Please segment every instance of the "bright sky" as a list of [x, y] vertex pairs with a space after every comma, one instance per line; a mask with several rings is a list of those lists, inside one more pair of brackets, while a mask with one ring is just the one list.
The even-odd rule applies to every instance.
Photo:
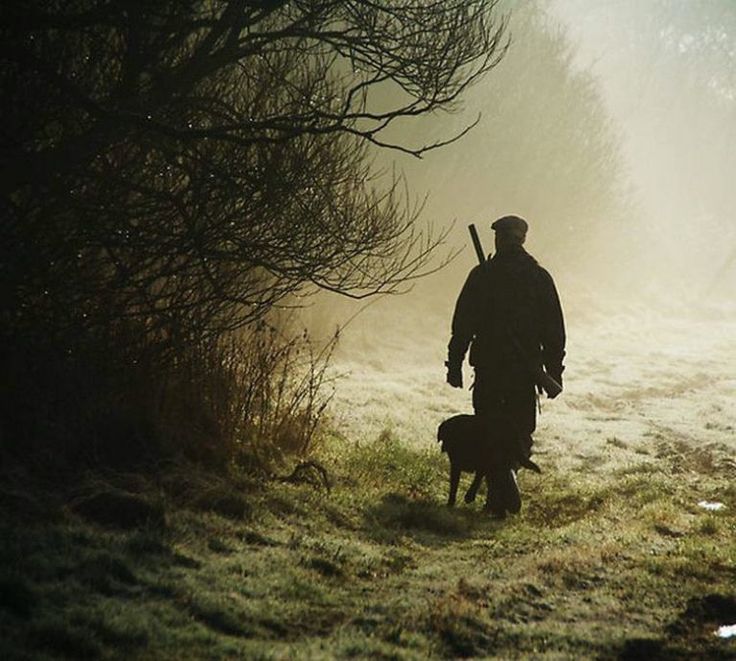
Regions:
[[643, 206], [644, 216], [672, 260], [715, 270], [725, 268], [730, 282], [736, 284], [736, 271], [731, 247], [736, 245], [736, 190], [732, 183], [736, 166], [736, 1], [721, 0], [551, 0], [552, 13], [563, 22], [573, 40], [579, 44], [577, 64], [594, 72], [613, 118], [624, 139], [624, 151], [635, 190]]

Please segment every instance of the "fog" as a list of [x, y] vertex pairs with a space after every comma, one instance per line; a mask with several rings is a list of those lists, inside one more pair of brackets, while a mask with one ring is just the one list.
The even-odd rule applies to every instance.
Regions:
[[331, 298], [319, 300], [304, 316], [318, 333], [345, 322], [336, 370], [343, 376], [333, 408], [339, 428], [370, 438], [387, 426], [410, 438], [427, 438], [442, 414], [469, 409], [469, 393], [445, 387], [443, 362], [454, 301], [475, 259], [466, 226], [476, 222], [487, 252], [492, 250], [491, 220], [512, 212], [529, 220], [528, 251], [555, 276], [565, 310], [569, 336], [567, 404], [552, 403], [547, 425], [588, 405], [592, 397], [633, 398], [641, 405], [626, 418], [635, 434], [637, 417], [660, 421], [670, 415], [661, 405], [690, 391], [683, 384], [700, 382], [699, 391], [678, 409], [684, 421], [734, 393], [734, 335], [736, 272], [736, 6], [727, 0], [688, 3], [666, 0], [557, 0], [545, 3], [505, 3], [500, 9], [510, 13], [508, 54], [465, 98], [461, 111], [396, 126], [392, 138], [414, 146], [452, 136], [480, 116], [479, 124], [464, 138], [419, 160], [392, 151], [376, 154], [376, 167], [403, 172], [412, 200], [426, 199], [421, 220], [439, 230], [454, 223], [444, 253], [461, 250], [449, 266], [419, 281], [408, 294], [355, 303]]
[[[736, 282], [736, 188], [733, 183], [736, 166], [736, 9], [731, 2], [609, 1], [559, 0], [551, 3], [526, 3], [512, 9], [509, 30], [512, 42], [506, 58], [469, 96], [461, 114], [436, 118], [430, 126], [414, 126], [402, 136], [417, 140], [451, 134], [481, 113], [481, 122], [465, 139], [420, 161], [398, 160], [417, 194], [429, 194], [426, 215], [440, 224], [457, 218], [456, 244], [467, 243], [465, 224], [472, 221], [487, 229], [489, 220], [506, 213], [517, 213], [530, 220], [529, 250], [562, 279], [571, 281], [568, 298], [586, 294], [586, 284], [607, 295], [642, 296], [648, 304], [688, 301], [727, 301]], [[453, 279], [443, 272], [440, 282]]]
[[593, 2], [578, 0], [558, 0], [551, 6], [579, 47], [574, 65], [590, 70], [599, 82], [598, 88], [620, 133], [620, 142], [637, 208], [637, 225], [646, 226], [646, 241], [636, 246], [655, 266], [651, 277], [667, 281], [696, 298], [731, 298], [736, 282], [736, 189], [733, 184], [736, 167], [736, 6], [727, 0], [707, 0], [685, 3], [672, 0]]
[[461, 112], [397, 125], [391, 137], [412, 146], [450, 137], [480, 116], [480, 122], [466, 137], [419, 160], [393, 152], [376, 154], [377, 166], [403, 172], [413, 199], [427, 198], [423, 218], [437, 229], [456, 221], [448, 248], [466, 248], [453, 265], [418, 286], [455, 292], [474, 259], [465, 226], [476, 222], [490, 251], [490, 220], [507, 213], [519, 213], [530, 221], [529, 250], [565, 284], [569, 303], [595, 296], [635, 298], [650, 305], [728, 303], [736, 280], [736, 187], [732, 184], [736, 167], [736, 8], [729, 2], [710, 0], [706, 2], [557, 0], [549, 3], [507, 3], [500, 8], [509, 15], [510, 49], [501, 63], [466, 95]]

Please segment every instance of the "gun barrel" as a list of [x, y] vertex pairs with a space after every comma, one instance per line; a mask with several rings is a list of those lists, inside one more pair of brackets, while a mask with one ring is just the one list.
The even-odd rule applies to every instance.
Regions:
[[482, 265], [486, 260], [477, 230], [474, 224], [470, 224], [468, 227], [470, 233], [477, 257], [481, 265]]

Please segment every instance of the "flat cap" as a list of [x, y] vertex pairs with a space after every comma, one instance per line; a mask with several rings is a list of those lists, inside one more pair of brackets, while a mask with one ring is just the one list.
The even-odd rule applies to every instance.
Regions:
[[508, 215], [498, 219], [492, 223], [491, 228], [495, 231], [507, 232], [520, 238], [525, 238], [528, 228], [528, 223], [523, 218], [513, 215]]

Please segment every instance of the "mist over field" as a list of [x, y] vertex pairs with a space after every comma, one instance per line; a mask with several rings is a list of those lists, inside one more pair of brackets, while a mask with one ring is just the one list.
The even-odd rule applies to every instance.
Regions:
[[[461, 140], [418, 159], [381, 154], [381, 160], [403, 171], [413, 196], [426, 201], [422, 218], [437, 231], [454, 223], [444, 247], [461, 251], [447, 267], [417, 282], [408, 294], [368, 302], [320, 301], [305, 316], [321, 331], [349, 319], [338, 350], [337, 372], [342, 375], [332, 410], [346, 433], [372, 439], [383, 426], [395, 427], [411, 442], [430, 443], [436, 423], [449, 413], [470, 410], [470, 394], [445, 387], [443, 364], [455, 300], [475, 257], [466, 224], [476, 223], [487, 253], [493, 250], [492, 220], [514, 212], [530, 221], [527, 250], [554, 275], [565, 311], [568, 334], [566, 396], [544, 408], [539, 436], [544, 438], [546, 421], [562, 427], [554, 433], [566, 435], [579, 418], [582, 399], [607, 400], [612, 408], [638, 407], [654, 388], [664, 400], [678, 400], [682, 427], [696, 443], [701, 438], [691, 428], [710, 406], [720, 410], [734, 394], [736, 291], [736, 189], [731, 182], [736, 168], [736, 15], [726, 3], [706, 3], [707, 10], [676, 2], [560, 2], [515, 6], [510, 23], [511, 47], [493, 74], [472, 89], [459, 115], [437, 115], [407, 129], [409, 141], [450, 136], [480, 115], [480, 123]], [[699, 394], [688, 400], [694, 382], [702, 383]], [[729, 430], [718, 439], [733, 443]], [[466, 383], [471, 381], [471, 369], [465, 364]], [[646, 416], [668, 415], [651, 409]]]

